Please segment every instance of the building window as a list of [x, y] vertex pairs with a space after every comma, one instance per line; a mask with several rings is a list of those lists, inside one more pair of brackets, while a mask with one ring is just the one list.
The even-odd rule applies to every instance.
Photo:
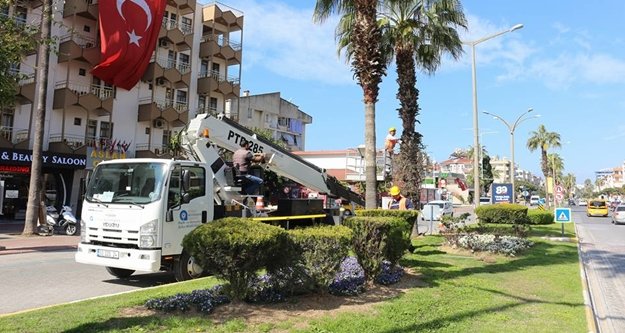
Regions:
[[217, 110], [217, 105], [218, 101], [217, 98], [213, 97], [211, 97], [210, 100], [210, 110], [214, 112], [218, 111]]
[[97, 128], [97, 120], [88, 120], [86, 132], [87, 139], [94, 139], [96, 138]]
[[252, 119], [252, 108], [250, 107], [248, 107], [247, 112], [247, 117], [248, 119]]
[[6, 127], [11, 128], [13, 127], [14, 117], [14, 109], [10, 109], [6, 108], [8, 109], [3, 109], [2, 114], [1, 123], [2, 127]]
[[81, 125], [81, 118], [75, 117], [74, 120], [74, 125], [79, 126]]
[[148, 135], [150, 134], [150, 129], [151, 128], [147, 127], [145, 129], [145, 134]]
[[104, 121], [100, 123], [100, 137], [103, 138], [112, 138], [113, 124], [109, 122], [104, 122]]
[[208, 62], [207, 60], [203, 60], [201, 61], [199, 77], [201, 78], [208, 77]]
[[82, 76], [86, 76], [86, 70], [82, 68], [79, 68], [79, 75]]
[[89, 33], [91, 29], [91, 27], [87, 25], [86, 24], [83, 28], [84, 33], [85, 32], [88, 32]]
[[181, 90], [177, 90], [176, 93], [176, 102], [179, 104], [186, 104], [187, 102], [187, 91]]
[[278, 125], [281, 126], [286, 126], [288, 127], [290, 123], [290, 118], [282, 117], [278, 117]]
[[171, 138], [171, 130], [163, 130], [162, 141], [163, 148], [164, 147], [169, 147]]

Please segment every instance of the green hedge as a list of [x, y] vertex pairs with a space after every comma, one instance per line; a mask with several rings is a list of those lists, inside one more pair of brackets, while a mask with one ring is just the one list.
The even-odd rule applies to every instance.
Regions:
[[288, 233], [296, 251], [297, 263], [302, 266], [308, 281], [307, 287], [312, 290], [318, 290], [325, 291], [332, 281], [343, 259], [348, 256], [351, 245], [352, 237], [352, 231], [348, 227], [342, 226], [319, 226], [290, 230]]
[[395, 217], [354, 216], [345, 220], [344, 224], [353, 230], [353, 247], [358, 259], [360, 265], [364, 268], [366, 281], [372, 281], [380, 271], [382, 262], [385, 258], [394, 266], [408, 248], [410, 244], [409, 234], [405, 231], [409, 229], [409, 225], [406, 219]]
[[230, 282], [229, 291], [233, 299], [241, 300], [247, 297], [248, 287], [261, 269], [272, 271], [287, 265], [292, 256], [288, 235], [284, 229], [248, 219], [230, 217], [214, 221], [198, 227], [184, 237], [183, 246], [198, 262], [202, 267], [209, 268], [218, 277]]
[[528, 208], [526, 206], [515, 204], [495, 204], [493, 205], [482, 205], [476, 208], [475, 212], [481, 222], [486, 223], [513, 224], [529, 224], [527, 213]]
[[533, 225], [541, 225], [550, 224], [554, 223], [554, 215], [552, 212], [535, 209], [529, 209], [527, 215], [529, 219], [529, 223]]
[[410, 227], [414, 222], [418, 220], [418, 218], [420, 211], [416, 210], [398, 210], [392, 209], [394, 210], [386, 209], [371, 209], [367, 210], [357, 210], [355, 215], [358, 216], [386, 217], [396, 217], [401, 218], [405, 220], [409, 223], [408, 227]]

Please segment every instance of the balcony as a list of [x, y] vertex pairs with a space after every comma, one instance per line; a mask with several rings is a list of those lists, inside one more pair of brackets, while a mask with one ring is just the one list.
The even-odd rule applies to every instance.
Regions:
[[98, 0], [66, 0], [63, 9], [63, 17], [65, 18], [74, 15], [80, 16], [92, 20], [98, 20]]
[[136, 158], [164, 158], [169, 159], [174, 157], [173, 153], [168, 145], [161, 145], [145, 143], [137, 144], [136, 145]]
[[75, 34], [68, 34], [61, 37], [60, 41], [58, 57], [58, 62], [61, 63], [73, 60], [83, 61], [93, 66], [97, 65], [100, 61], [100, 50], [94, 38]]
[[[184, 51], [190, 49], [193, 44], [193, 28], [190, 24], [180, 23], [175, 20], [164, 18], [161, 24], [162, 28], [159, 32], [159, 39], [165, 38], [170, 44], [176, 45], [177, 51]], [[159, 47], [168, 47], [168, 45], [159, 42]]]
[[174, 84], [169, 86], [177, 89], [188, 88], [190, 83], [191, 73], [190, 64], [174, 60], [167, 57], [159, 57], [157, 58], [153, 56], [141, 80], [148, 81], [155, 81], [156, 85], [167, 85], [164, 79]]
[[226, 99], [236, 97], [238, 97], [240, 92], [240, 83], [239, 78], [234, 76], [226, 77], [217, 71], [209, 71], [211, 72], [200, 73], [198, 81], [198, 94], [209, 94], [214, 91], [223, 94]]
[[217, 57], [226, 60], [228, 66], [232, 65], [241, 64], [242, 54], [242, 45], [239, 43], [233, 42], [229, 40], [222, 35], [204, 35], [200, 41], [200, 57], [203, 58]]
[[98, 116], [109, 114], [112, 110], [114, 94], [114, 88], [105, 86], [92, 84], [83, 84], [70, 81], [61, 81], [56, 83], [54, 94], [53, 109], [62, 109], [74, 105], [78, 105], [89, 111], [95, 111]]
[[166, 121], [173, 127], [185, 126], [188, 121], [188, 104], [185, 102], [168, 99], [159, 99], [146, 98], [139, 100], [138, 121], [152, 121], [158, 118], [162, 118]]
[[178, 8], [179, 12], [181, 15], [185, 15], [194, 12], [196, 7], [196, 0], [171, 0], [174, 4], [171, 5]]
[[18, 74], [19, 76], [16, 100], [18, 103], [23, 105], [27, 104], [31, 104], [34, 102], [36, 85], [35, 82], [35, 73], [29, 74]]
[[7, 126], [0, 126], [0, 148], [15, 148], [28, 149], [28, 142], [29, 137], [28, 134], [28, 129], [24, 129]]
[[199, 114], [206, 114], [215, 115], [215, 117], [218, 113], [217, 106], [210, 106], [200, 105], [197, 110], [196, 113]]
[[242, 30], [243, 26], [243, 13], [231, 7], [228, 7], [222, 4], [213, 4], [203, 8], [202, 17], [205, 26], [229, 32]]
[[65, 4], [63, 7], [63, 17], [67, 17], [75, 15], [89, 19], [94, 21], [98, 19], [98, 0], [65, 0]]
[[88, 146], [93, 146], [98, 139], [98, 138], [92, 136], [76, 135], [71, 135], [59, 133], [54, 133], [50, 135], [49, 144], [49, 151], [57, 153], [76, 154], [86, 154]]

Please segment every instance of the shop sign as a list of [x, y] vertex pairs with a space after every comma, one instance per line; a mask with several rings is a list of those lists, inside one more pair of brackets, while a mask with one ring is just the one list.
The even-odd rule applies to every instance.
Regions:
[[493, 201], [493, 203], [512, 203], [512, 195], [513, 193], [512, 188], [512, 184], [508, 183], [497, 184], [496, 182], [491, 185], [491, 190]]
[[[84, 169], [86, 165], [86, 157], [82, 155], [56, 153], [50, 152], [42, 152], [43, 166], [46, 167], [56, 167], [78, 169]], [[0, 163], [10, 165], [31, 165], [33, 159], [31, 150], [7, 149], [0, 149]]]
[[0, 172], [17, 173], [27, 174], [30, 173], [30, 166], [9, 165], [8, 165], [0, 165]]
[[124, 159], [128, 157], [125, 151], [119, 151], [115, 150], [113, 151], [91, 147], [87, 147], [87, 169], [93, 169], [98, 164], [103, 161], [111, 160], [116, 159]]

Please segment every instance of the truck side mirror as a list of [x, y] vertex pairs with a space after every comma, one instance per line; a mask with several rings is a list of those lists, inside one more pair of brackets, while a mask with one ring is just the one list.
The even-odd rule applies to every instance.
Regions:
[[173, 211], [172, 209], [168, 209], [166, 213], [166, 218], [165, 216], [166, 222], [172, 222], [173, 220]]
[[189, 170], [185, 170], [187, 169], [183, 170], [182, 171], [182, 179], [181, 184], [183, 192], [187, 192], [189, 190], [190, 186], [190, 174]]

